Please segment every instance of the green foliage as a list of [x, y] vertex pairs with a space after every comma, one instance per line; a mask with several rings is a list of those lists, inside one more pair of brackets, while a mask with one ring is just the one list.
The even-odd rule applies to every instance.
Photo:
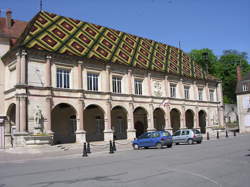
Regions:
[[205, 48], [207, 49], [196, 50], [192, 50], [190, 54], [191, 58], [198, 63], [204, 68], [206, 68], [206, 63], [202, 57], [202, 53], [207, 52], [208, 54], [208, 72], [218, 78], [222, 80], [223, 93], [223, 97], [224, 103], [236, 103], [236, 99], [235, 90], [237, 81], [236, 70], [237, 65], [241, 66], [242, 73], [243, 75], [248, 72], [250, 71], [250, 66], [247, 61], [247, 53], [243, 52], [239, 52], [236, 50], [227, 50], [223, 51], [223, 55], [219, 58], [217, 58], [214, 54], [212, 50]]
[[[191, 56], [192, 60], [193, 60], [202, 66], [202, 67], [205, 71], [207, 69], [206, 65], [208, 65], [208, 71], [211, 75], [214, 71], [216, 61], [217, 63], [217, 58], [215, 54], [214, 55], [213, 51], [207, 48], [203, 48], [205, 49], [196, 50], [192, 50], [189, 55]], [[208, 58], [207, 62], [203, 59], [202, 55], [204, 52], [208, 53]]]

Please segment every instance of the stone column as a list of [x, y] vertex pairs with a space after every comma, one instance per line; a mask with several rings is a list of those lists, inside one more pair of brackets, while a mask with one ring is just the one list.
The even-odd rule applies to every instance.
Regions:
[[133, 140], [136, 136], [136, 132], [134, 126], [134, 117], [133, 115], [134, 107], [132, 102], [129, 103], [128, 118], [128, 124], [127, 135], [127, 139], [129, 140]]
[[170, 90], [169, 85], [168, 76], [165, 76], [165, 82], [164, 80], [165, 84], [164, 83], [165, 86], [165, 97], [170, 97]]
[[207, 108], [207, 118], [206, 127], [212, 126], [211, 125], [210, 112], [210, 108], [208, 106]]
[[86, 131], [84, 129], [84, 106], [85, 108], [84, 100], [80, 99], [79, 99], [78, 103], [77, 116], [78, 114], [77, 125], [77, 129], [75, 133], [76, 133], [76, 142], [81, 143], [86, 142]]
[[83, 84], [82, 86], [83, 81], [82, 68], [82, 63], [80, 60], [78, 63], [78, 89], [81, 89], [79, 90], [83, 89]]
[[20, 99], [20, 132], [22, 133], [26, 133], [26, 123], [27, 119], [26, 121], [27, 111], [26, 113], [27, 109], [26, 107], [28, 106], [26, 105], [27, 97], [25, 96], [21, 96]]
[[182, 106], [181, 114], [180, 118], [181, 118], [180, 124], [180, 128], [183, 129], [187, 128], [186, 127], [186, 122], [185, 118], [186, 120], [185, 115], [185, 106]]
[[149, 109], [147, 119], [148, 123], [148, 127], [147, 131], [151, 132], [149, 131], [155, 131], [154, 124], [154, 118], [153, 114], [154, 110], [153, 104], [149, 104]]
[[107, 65], [106, 68], [106, 87], [105, 85], [106, 89], [106, 92], [111, 92], [110, 85], [110, 69], [111, 69], [110, 65]]
[[152, 96], [152, 86], [151, 73], [148, 73], [147, 76], [147, 82], [148, 92], [148, 96]]
[[182, 100], [184, 97], [184, 92], [183, 79], [180, 79], [179, 84], [178, 82], [179, 88], [179, 92], [180, 94], [179, 96]]
[[193, 97], [194, 100], [198, 100], [198, 90], [197, 85], [195, 80], [193, 83], [193, 95], [194, 99]]
[[111, 128], [111, 102], [109, 99], [106, 103], [106, 107], [105, 116], [104, 123], [105, 127], [104, 132], [104, 141], [108, 141], [113, 140], [113, 132]]
[[210, 96], [209, 98], [210, 94], [209, 96], [209, 90], [208, 83], [206, 83], [205, 89], [207, 100], [208, 101], [210, 101]]
[[45, 78], [45, 87], [51, 87], [51, 56], [46, 56], [46, 63], [45, 67], [46, 65]]
[[26, 64], [27, 66], [26, 61], [26, 57], [27, 53], [24, 51], [22, 51], [21, 56], [20, 62], [21, 70], [21, 84], [26, 84]]
[[45, 124], [45, 131], [48, 135], [49, 134], [53, 135], [51, 123], [51, 114], [52, 110], [51, 112], [52, 101], [52, 97], [47, 97], [46, 100], [46, 104], [45, 113], [47, 121], [46, 119]]
[[200, 128], [199, 119], [199, 109], [197, 106], [195, 109], [196, 123], [196, 128], [199, 129]]
[[166, 130], [172, 133], [172, 130], [170, 118], [170, 105], [169, 104], [164, 107], [165, 117], [164, 115], [165, 119], [165, 130]]
[[132, 70], [130, 69], [128, 69], [128, 93], [130, 96], [133, 92], [132, 91]]
[[15, 110], [16, 114], [16, 123], [15, 121], [16, 129], [16, 133], [19, 133], [20, 131], [20, 100], [19, 96], [16, 96], [16, 112]]
[[20, 53], [16, 53], [16, 59], [17, 57], [16, 66], [16, 83], [17, 85], [21, 83], [21, 57]]
[[221, 105], [223, 105], [223, 99], [222, 94], [223, 96], [222, 91], [222, 84], [223, 83], [219, 82], [218, 81], [216, 89], [217, 95], [217, 101], [220, 102]]

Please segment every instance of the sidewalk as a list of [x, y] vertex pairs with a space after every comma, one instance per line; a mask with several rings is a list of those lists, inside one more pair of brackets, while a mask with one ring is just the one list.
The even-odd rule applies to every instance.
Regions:
[[[11, 148], [3, 150], [0, 150], [0, 164], [2, 163], [17, 162], [24, 162], [28, 160], [32, 160], [51, 159], [60, 157], [69, 158], [74, 158], [81, 157], [82, 155], [83, 149], [83, 145], [81, 144], [75, 143], [73, 144], [61, 144], [52, 146], [48, 145], [29, 146], [25, 147], [21, 147]], [[92, 156], [100, 154], [109, 154], [109, 142], [105, 142], [101, 141], [103, 142], [96, 142], [90, 143], [91, 154], [88, 155]], [[116, 143], [116, 147], [117, 151], [119, 151], [132, 150], [131, 141], [123, 140], [117, 140]]]
[[[75, 144], [61, 144], [53, 146], [47, 145], [20, 147], [5, 149], [0, 150], [0, 164], [4, 163], [23, 162], [30, 160], [52, 159], [63, 158], [78, 158], [82, 157], [83, 149], [83, 144], [73, 143]], [[94, 142], [90, 143], [91, 153], [89, 156], [90, 157], [96, 156], [101, 154], [105, 155], [109, 155], [109, 142]], [[121, 151], [132, 150], [131, 141], [125, 140], [117, 140], [116, 145], [117, 151]], [[210, 135], [210, 139], [208, 140], [206, 134], [202, 136], [204, 141], [218, 141], [222, 139], [226, 139], [225, 134], [226, 133], [220, 134], [219, 140], [215, 135]], [[228, 133], [229, 138], [234, 138], [233, 133]], [[244, 134], [238, 134], [237, 132], [237, 136], [244, 136]]]

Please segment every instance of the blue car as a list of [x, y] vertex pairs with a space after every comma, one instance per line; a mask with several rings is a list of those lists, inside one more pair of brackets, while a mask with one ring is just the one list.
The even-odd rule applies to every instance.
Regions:
[[162, 148], [163, 146], [172, 147], [173, 142], [171, 134], [167, 131], [156, 131], [152, 132], [147, 132], [143, 133], [143, 134], [133, 141], [132, 140], [132, 145], [134, 149], [146, 148], [153, 147], [157, 148], [158, 149]]

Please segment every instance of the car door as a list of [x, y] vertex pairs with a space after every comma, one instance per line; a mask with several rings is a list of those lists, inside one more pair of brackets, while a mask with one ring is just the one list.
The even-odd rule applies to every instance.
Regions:
[[149, 147], [150, 143], [151, 140], [149, 139], [151, 138], [150, 135], [152, 133], [144, 133], [143, 135], [138, 138], [138, 143], [140, 147]]
[[173, 142], [176, 143], [180, 143], [180, 135], [181, 131], [179, 130], [177, 131], [173, 134]]
[[181, 142], [183, 142], [184, 143], [185, 141], [186, 143], [189, 138], [189, 130], [183, 130], [181, 134]]

